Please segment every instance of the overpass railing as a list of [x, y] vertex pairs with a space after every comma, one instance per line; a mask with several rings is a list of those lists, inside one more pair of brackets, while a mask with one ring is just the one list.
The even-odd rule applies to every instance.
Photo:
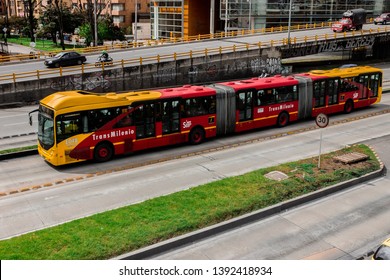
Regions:
[[[138, 66], [151, 63], [158, 63], [164, 61], [175, 61], [179, 59], [189, 59], [195, 57], [201, 57], [209, 55], [213, 55], [232, 52], [238, 52], [270, 47], [275, 46], [282, 46], [288, 44], [288, 38], [284, 38], [280, 40], [274, 40], [249, 44], [250, 43], [235, 45], [227, 47], [205, 48], [204, 50], [183, 52], [175, 52], [170, 54], [162, 55], [150, 56], [113, 61], [111, 65], [102, 64], [97, 68], [94, 63], [62, 68], [38, 70], [32, 71], [6, 74], [0, 75], [0, 83], [14, 83], [22, 81], [52, 77], [64, 76], [74, 74], [83, 74], [89, 72], [93, 72], [98, 69], [102, 71], [114, 68], [123, 68], [131, 66]], [[293, 44], [304, 42], [308, 42], [332, 39], [334, 38], [353, 37], [357, 35], [372, 34], [390, 31], [390, 27], [379, 27], [375, 29], [355, 31], [349, 32], [318, 35], [290, 38], [290, 43]]]

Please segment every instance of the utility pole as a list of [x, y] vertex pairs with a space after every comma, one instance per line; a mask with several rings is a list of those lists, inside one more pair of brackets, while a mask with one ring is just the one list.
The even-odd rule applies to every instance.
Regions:
[[135, 0], [135, 18], [134, 33], [134, 40], [136, 44], [137, 42], [137, 31], [138, 27], [137, 29], [138, 13], [138, 2], [139, 1]]
[[225, 0], [225, 36], [228, 36], [226, 35], [228, 31], [228, 0]]
[[215, 8], [215, 0], [211, 0], [210, 7], [210, 34], [214, 34], [214, 22], [215, 18], [214, 20]]
[[248, 24], [248, 30], [249, 30], [253, 29], [251, 27], [251, 11], [252, 5], [251, 1], [253, 0], [247, 0], [247, 1], [249, 4], [249, 9]]
[[94, 0], [94, 35], [95, 39], [94, 46], [97, 46], [98, 39], [97, 24], [97, 0]]
[[290, 46], [290, 36], [291, 22], [292, 6], [292, 4], [293, 0], [290, 0], [289, 7], [288, 25], [288, 46]]

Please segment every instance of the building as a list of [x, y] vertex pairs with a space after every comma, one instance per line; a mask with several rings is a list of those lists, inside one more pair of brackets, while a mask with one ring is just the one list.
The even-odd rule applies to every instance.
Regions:
[[[202, 34], [260, 28], [287, 25], [290, 19], [292, 25], [331, 21], [338, 19], [346, 10], [356, 8], [363, 8], [367, 10], [369, 16], [375, 16], [386, 11], [390, 11], [390, 0], [59, 0], [74, 8], [81, 7], [86, 8], [88, 2], [92, 4], [96, 1], [98, 9], [104, 14], [112, 15], [114, 24], [122, 28], [134, 27], [134, 23], [150, 23], [152, 38], [157, 39], [192, 36]], [[27, 0], [1, 0], [0, 14], [11, 16], [24, 16]], [[37, 4], [35, 11], [36, 17], [47, 3], [57, 0], [34, 0]]]
[[[386, 11], [390, 11], [390, 0], [195, 0], [151, 0], [150, 12], [151, 14], [152, 38], [159, 39], [173, 37], [183, 37], [224, 31], [226, 32], [247, 29], [258, 29], [267, 27], [287, 25], [290, 18], [292, 25], [331, 21], [340, 18], [343, 12], [350, 9], [357, 8], [363, 8], [367, 10], [369, 16], [374, 16]], [[291, 7], [291, 18], [290, 16], [290, 5]]]
[[[150, 21], [150, 0], [96, 0], [98, 10], [101, 10], [100, 14], [103, 15], [107, 14], [112, 16], [114, 24], [121, 28], [126, 28], [130, 26], [134, 23], [137, 17], [137, 22], [141, 22]], [[85, 9], [87, 6], [88, 1], [93, 4], [95, 0], [65, 0], [71, 2], [72, 7], [77, 7], [81, 6]], [[135, 8], [137, 5], [137, 14]]]

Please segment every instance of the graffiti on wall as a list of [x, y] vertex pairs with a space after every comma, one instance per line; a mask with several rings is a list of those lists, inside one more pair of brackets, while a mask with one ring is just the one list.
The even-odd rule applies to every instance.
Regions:
[[355, 48], [366, 47], [373, 47], [375, 40], [375, 35], [368, 35], [370, 36], [359, 37], [355, 37], [347, 39], [327, 40], [323, 41], [302, 43], [292, 45], [290, 48], [284, 49], [282, 51], [282, 57], [285, 58], [303, 56], [315, 54], [323, 52], [333, 52], [347, 50]]
[[286, 74], [290, 73], [290, 69], [289, 68], [282, 65], [282, 62], [280, 57], [258, 57], [260, 58], [255, 58], [251, 60], [250, 61], [250, 68], [252, 72], [256, 75], [262, 75], [266, 74], [269, 75], [282, 74]]
[[156, 73], [152, 74], [153, 79], [155, 82], [155, 83], [159, 82], [160, 83], [168, 83], [176, 80], [176, 69], [174, 68], [168, 68], [166, 69], [158, 70]]
[[55, 80], [51, 83], [50, 88], [57, 91], [74, 90], [87, 90], [91, 91], [97, 89], [97, 88], [106, 89], [110, 88], [111, 84], [110, 80], [108, 75], [102, 76], [100, 72], [84, 78], [81, 75], [65, 77], [60, 78]]
[[229, 77], [234, 77], [238, 78], [247, 77], [247, 75], [262, 76], [268, 76], [278, 74], [289, 74], [291, 71], [290, 67], [284, 66], [280, 57], [270, 57], [266, 56], [260, 57], [257, 56], [250, 59], [237, 60], [227, 61], [222, 65], [222, 69], [219, 68], [218, 64], [209, 64], [204, 68], [200, 65], [192, 66], [188, 68], [187, 75], [189, 83], [211, 81], [216, 81], [221, 75]]

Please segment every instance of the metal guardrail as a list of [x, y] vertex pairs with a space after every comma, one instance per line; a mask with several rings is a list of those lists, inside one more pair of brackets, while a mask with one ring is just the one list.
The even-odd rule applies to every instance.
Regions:
[[[172, 37], [168, 39], [150, 40], [134, 42], [118, 43], [110, 45], [83, 48], [77, 50], [80, 52], [85, 54], [89, 53], [100, 52], [103, 50], [117, 50], [147, 46], [156, 46], [166, 44], [179, 43], [212, 39], [220, 39], [230, 37], [253, 35], [280, 32], [284, 32], [288, 30], [288, 26], [279, 26], [281, 27], [276, 27], [256, 29], [225, 32], [221, 32], [212, 34], [208, 34], [180, 37]], [[0, 57], [0, 63], [12, 61], [20, 61], [32, 59], [39, 59], [53, 56], [60, 51], [56, 52], [45, 52], [39, 51], [35, 53], [6, 56]], [[319, 23], [295, 25], [290, 27], [290, 31], [330, 27], [332, 22], [322, 22]]]
[[[80, 66], [76, 66], [54, 69], [49, 69], [0, 75], [0, 82], [13, 83], [27, 79], [40, 79], [49, 76], [63, 76], [73, 74], [83, 74], [92, 70], [99, 68], [103, 71], [107, 68], [123, 68], [129, 66], [140, 65], [165, 61], [196, 57], [248, 50], [252, 50], [269, 47], [286, 45], [289, 43], [287, 37], [280, 40], [274, 40], [249, 44], [249, 43], [230, 46], [230, 47], [204, 48], [204, 50], [183, 52], [179, 53], [175, 52], [171, 54], [135, 58], [115, 61], [110, 65], [102, 63], [100, 67], [97, 67], [93, 64], [84, 64]], [[290, 37], [290, 44], [341, 38], [353, 37], [357, 35], [374, 34], [390, 31], [390, 28], [386, 26], [373, 29], [348, 32], [318, 35], [299, 37]], [[40, 59], [49, 57], [54, 55], [54, 53], [37, 53], [35, 54], [12, 56], [12, 59], [17, 60], [31, 59], [33, 55], [33, 59]], [[93, 53], [101, 50], [110, 48], [111, 46], [91, 47], [83, 49], [84, 53]], [[229, 33], [229, 36], [238, 35], [237, 31]], [[300, 26], [296, 26], [291, 30], [299, 30]], [[285, 27], [280, 27], [278, 31], [285, 31]], [[243, 30], [239, 35], [247, 35]], [[192, 37], [186, 39], [190, 40], [195, 39]], [[220, 36], [225, 35], [222, 32]], [[150, 41], [147, 45], [151, 45]], [[174, 42], [178, 43], [179, 41]]]

